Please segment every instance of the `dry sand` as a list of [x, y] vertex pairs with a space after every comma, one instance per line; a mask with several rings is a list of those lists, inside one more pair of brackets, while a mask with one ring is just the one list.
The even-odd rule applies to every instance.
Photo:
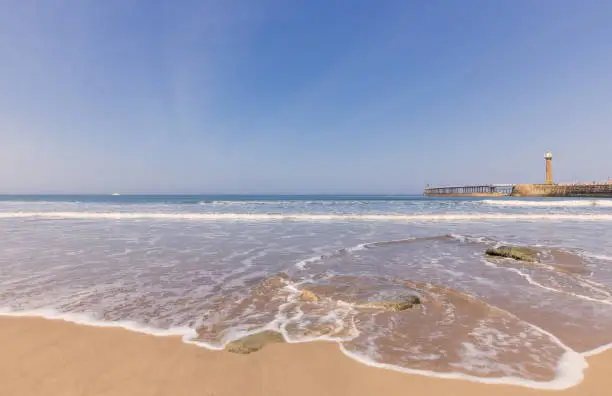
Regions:
[[82, 326], [66, 322], [32, 318], [14, 318], [2, 317], [0, 321], [0, 395], [21, 396], [59, 395], [63, 396], [122, 395], [138, 396], [142, 395], [257, 396], [302, 396], [419, 395], [519, 396], [538, 395], [581, 396], [612, 395], [612, 351], [588, 359], [590, 367], [582, 384], [565, 391], [539, 391], [513, 386], [487, 385], [457, 380], [444, 380], [415, 375], [409, 375], [365, 366], [345, 357], [333, 343], [273, 344], [256, 353], [245, 355], [211, 351], [183, 343], [176, 337], [155, 337], [119, 329]]

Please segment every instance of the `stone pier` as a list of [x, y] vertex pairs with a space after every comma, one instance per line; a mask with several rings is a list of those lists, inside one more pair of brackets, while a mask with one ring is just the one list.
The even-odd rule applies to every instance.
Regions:
[[568, 184], [564, 185], [548, 184], [518, 184], [513, 187], [511, 195], [518, 197], [612, 197], [612, 183], [604, 183], [600, 184]]

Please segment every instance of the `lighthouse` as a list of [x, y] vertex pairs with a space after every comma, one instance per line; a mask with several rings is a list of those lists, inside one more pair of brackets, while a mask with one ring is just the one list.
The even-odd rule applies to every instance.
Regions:
[[553, 180], [552, 171], [552, 153], [550, 152], [546, 152], [545, 156], [546, 166], [546, 184], [554, 184]]

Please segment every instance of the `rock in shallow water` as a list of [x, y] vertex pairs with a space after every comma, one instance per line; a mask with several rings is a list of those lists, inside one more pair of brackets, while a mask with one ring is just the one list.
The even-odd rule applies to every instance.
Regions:
[[332, 304], [342, 301], [349, 303], [357, 308], [395, 312], [404, 311], [422, 303], [421, 299], [418, 294], [413, 294], [409, 292], [403, 293], [393, 293], [390, 297], [389, 293], [381, 293], [377, 286], [371, 285], [361, 285], [361, 287], [352, 283], [352, 278], [348, 283], [352, 284], [345, 287], [346, 280], [338, 276], [339, 281], [337, 285], [312, 285], [310, 289], [302, 289], [297, 297], [297, 301], [312, 303], [325, 302]]
[[266, 345], [272, 343], [285, 343], [284, 337], [280, 333], [273, 331], [264, 331], [264, 332], [253, 334], [231, 342], [224, 349], [229, 352], [243, 354], [247, 354], [258, 351]]
[[411, 308], [422, 303], [419, 297], [415, 295], [410, 295], [394, 301], [382, 301], [370, 302], [363, 304], [359, 304], [358, 307], [365, 308], [379, 309], [391, 312], [398, 312], [406, 310]]
[[311, 302], [315, 303], [319, 301], [319, 297], [316, 294], [311, 291], [307, 290], [302, 290], [298, 298], [301, 301], [307, 302]]
[[532, 262], [538, 262], [538, 251], [534, 249], [525, 247], [501, 246], [497, 248], [486, 249], [486, 254], [490, 256], [495, 256], [500, 257], [511, 258], [519, 261]]

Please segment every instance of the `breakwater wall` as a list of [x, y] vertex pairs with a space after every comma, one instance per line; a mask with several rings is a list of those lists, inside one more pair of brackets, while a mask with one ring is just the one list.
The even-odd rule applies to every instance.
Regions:
[[565, 185], [549, 184], [518, 184], [513, 187], [511, 194], [512, 196], [521, 197], [612, 197], [612, 183], [603, 183], [601, 184], [569, 184]]

